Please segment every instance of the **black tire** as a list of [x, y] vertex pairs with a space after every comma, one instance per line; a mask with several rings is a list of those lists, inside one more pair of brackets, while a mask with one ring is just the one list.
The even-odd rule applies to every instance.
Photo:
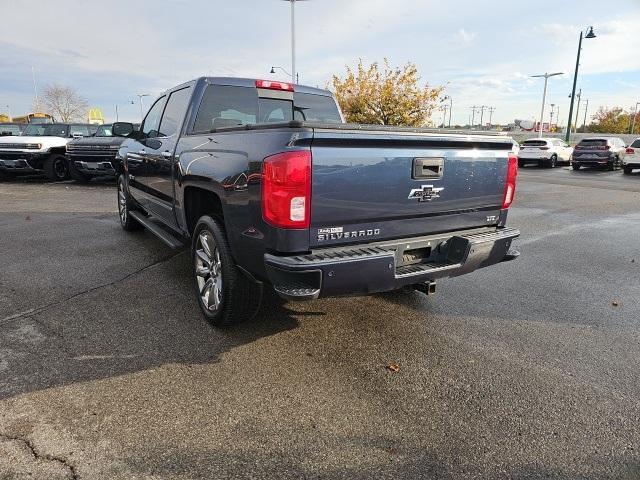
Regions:
[[91, 179], [92, 177], [81, 172], [74, 166], [73, 161], [69, 161], [68, 163], [69, 169], [69, 174], [72, 179], [78, 182], [83, 183], [88, 183]]
[[616, 168], [616, 163], [617, 161], [615, 159], [607, 163], [607, 170], [612, 171], [614, 171]]
[[524, 162], [522, 160], [518, 160], [518, 167], [521, 168], [524, 166]]
[[628, 166], [625, 166], [623, 170], [623, 173], [627, 175], [633, 174], [632, 173], [632, 168]]
[[557, 164], [557, 155], [553, 154], [555, 155], [552, 155], [548, 163], [548, 167], [551, 168], [555, 168]]
[[572, 166], [573, 170], [580, 170], [581, 166], [578, 164], [573, 163]]
[[61, 181], [66, 180], [69, 176], [69, 172], [68, 163], [66, 157], [62, 155], [56, 155], [54, 154], [45, 160], [44, 165], [44, 170], [45, 174], [50, 180], [55, 181]]
[[196, 297], [202, 313], [206, 320], [215, 327], [225, 327], [238, 324], [254, 317], [259, 309], [262, 298], [262, 285], [251, 280], [238, 269], [232, 256], [224, 230], [221, 222], [209, 216], [205, 215], [199, 219], [193, 233], [191, 249], [191, 257]]
[[123, 176], [122, 175], [118, 177], [117, 184], [117, 197], [119, 217], [121, 227], [126, 231], [134, 231], [143, 229], [143, 226], [130, 216], [130, 212], [136, 209], [134, 203], [130, 198], [127, 189], [126, 190]]
[[0, 181], [5, 181], [12, 180], [16, 176], [11, 173], [9, 173], [2, 171], [0, 171]]

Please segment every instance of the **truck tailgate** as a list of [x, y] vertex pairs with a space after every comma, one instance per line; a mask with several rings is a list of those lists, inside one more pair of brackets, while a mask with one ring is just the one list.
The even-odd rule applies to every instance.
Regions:
[[505, 188], [508, 155], [512, 145], [510, 138], [494, 136], [455, 135], [338, 129], [315, 129], [311, 145], [312, 155], [312, 189], [310, 243], [313, 247], [384, 240], [498, 224]]

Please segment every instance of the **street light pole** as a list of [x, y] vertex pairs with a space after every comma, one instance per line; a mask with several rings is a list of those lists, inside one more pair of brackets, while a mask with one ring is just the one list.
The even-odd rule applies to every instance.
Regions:
[[284, 0], [290, 2], [290, 12], [291, 34], [291, 82], [295, 84], [297, 76], [296, 66], [295, 45], [295, 3], [304, 0]]
[[547, 73], [540, 75], [533, 75], [532, 78], [539, 78], [543, 77], [545, 79], [544, 84], [542, 103], [541, 110], [539, 126], [539, 138], [542, 138], [543, 125], [544, 113], [546, 98], [547, 86], [549, 78], [554, 76], [563, 75], [563, 72], [556, 72], [551, 74]]
[[494, 112], [496, 108], [494, 107], [489, 107], [489, 115], [490, 113], [489, 122], [489, 127], [490, 131], [492, 127], [492, 118], [493, 112]]
[[551, 109], [550, 110], [550, 116], [549, 131], [551, 131], [553, 123], [554, 110], [555, 104], [551, 103], [553, 104], [550, 104]]
[[[583, 37], [583, 31], [581, 30], [579, 38], [579, 42], [575, 68], [574, 75], [570, 106], [568, 118], [569, 118], [567, 130], [565, 136], [565, 141], [568, 143], [570, 139], [572, 118], [575, 93], [577, 83], [577, 79], [579, 67], [581, 48]], [[597, 37], [596, 36], [593, 31], [593, 27], [590, 26], [585, 38], [589, 39]]]
[[143, 97], [149, 96], [151, 94], [137, 94], [138, 98], [139, 96], [140, 107], [141, 117], [141, 121], [143, 120], [144, 116], [144, 110], [143, 101]]

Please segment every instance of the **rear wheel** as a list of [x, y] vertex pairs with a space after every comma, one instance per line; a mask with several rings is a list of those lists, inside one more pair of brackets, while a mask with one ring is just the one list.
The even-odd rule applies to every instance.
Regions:
[[224, 327], [240, 323], [253, 318], [258, 311], [262, 296], [262, 285], [251, 280], [240, 271], [234, 262], [223, 227], [220, 221], [205, 215], [199, 219], [193, 234], [191, 251], [197, 300], [201, 310], [208, 322], [217, 327]]
[[14, 178], [14, 174], [1, 171], [0, 172], [0, 181], [5, 181], [10, 180]]
[[45, 174], [50, 180], [57, 181], [61, 181], [67, 179], [69, 175], [68, 163], [66, 158], [62, 155], [52, 155], [44, 161], [44, 168]]
[[555, 168], [557, 164], [557, 155], [553, 154], [555, 155], [552, 155], [548, 163], [549, 168]]
[[524, 162], [523, 161], [519, 159], [518, 162], [518, 167], [521, 168], [524, 166]]
[[628, 166], [625, 166], [623, 170], [624, 174], [629, 175], [632, 173], [632, 168]]
[[578, 164], [573, 163], [572, 166], [573, 170], [580, 170], [580, 165]]
[[120, 223], [122, 228], [127, 231], [141, 230], [143, 226], [130, 216], [130, 211], [135, 209], [133, 207], [133, 203], [129, 196], [124, 184], [124, 180], [123, 176], [119, 176], [117, 183], [117, 192], [118, 208]]

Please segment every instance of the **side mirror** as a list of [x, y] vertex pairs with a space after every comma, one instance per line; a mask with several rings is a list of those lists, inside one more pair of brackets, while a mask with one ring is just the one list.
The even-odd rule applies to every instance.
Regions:
[[115, 136], [126, 137], [130, 135], [134, 132], [134, 124], [127, 122], [116, 122], [112, 124], [112, 134]]

